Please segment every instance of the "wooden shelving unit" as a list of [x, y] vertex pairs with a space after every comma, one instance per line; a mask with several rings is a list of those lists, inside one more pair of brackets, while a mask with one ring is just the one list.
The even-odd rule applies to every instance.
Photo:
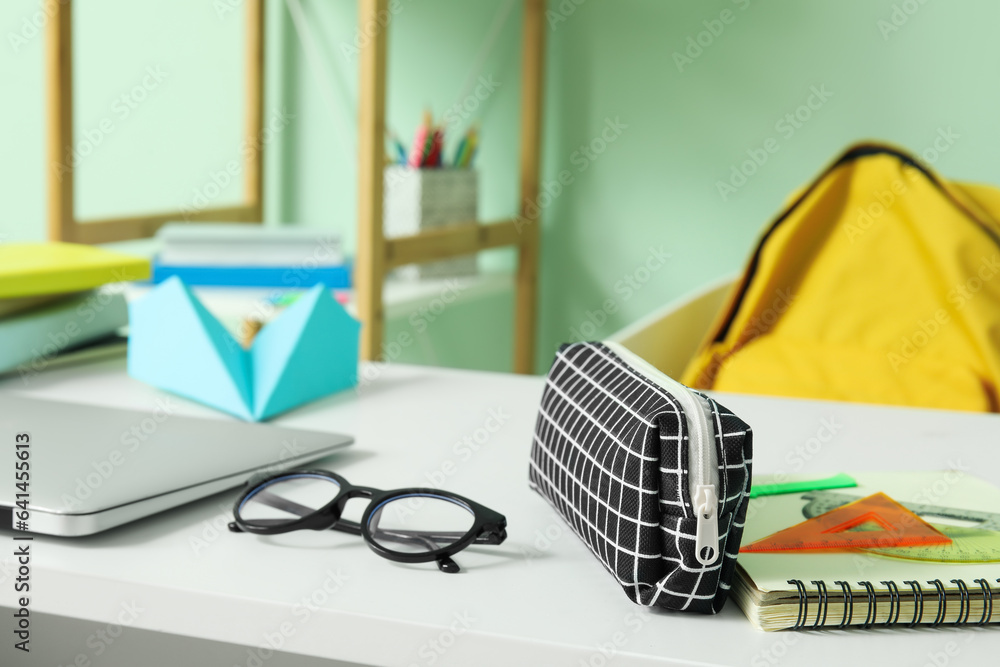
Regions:
[[[383, 234], [383, 183], [388, 25], [376, 31], [360, 53], [358, 246], [354, 277], [359, 316], [362, 322], [361, 359], [378, 359], [384, 332], [383, 286], [387, 272], [405, 264], [424, 263], [505, 246], [517, 247], [518, 265], [515, 280], [514, 343], [514, 370], [525, 374], [533, 371], [536, 320], [539, 241], [537, 210], [533, 205], [538, 193], [545, 36], [545, 0], [524, 0], [519, 163], [519, 204], [517, 217], [491, 222], [472, 221], [387, 240]], [[54, 240], [94, 243], [149, 237], [163, 224], [180, 216], [175, 211], [80, 223], [74, 216], [73, 171], [59, 174], [49, 170], [49, 237]], [[57, 165], [73, 144], [72, 119], [72, 25], [70, 0], [55, 4], [48, 40], [49, 120], [49, 162]], [[264, 33], [263, 0], [247, 0], [247, 99], [246, 136], [250, 141], [259, 137], [263, 118], [263, 63]], [[189, 220], [260, 221], [262, 208], [262, 151], [255, 152], [245, 166], [246, 203], [238, 206], [202, 210]], [[359, 0], [359, 25], [379, 25], [378, 17], [388, 16], [388, 0]]]
[[47, 78], [48, 144], [47, 148], [48, 236], [49, 240], [83, 243], [102, 243], [151, 237], [164, 223], [184, 217], [189, 221], [238, 222], [262, 222], [263, 147], [261, 143], [263, 123], [264, 16], [263, 0], [246, 0], [246, 43], [245, 47], [246, 107], [244, 140], [259, 148], [247, 154], [243, 164], [245, 201], [235, 206], [211, 207], [186, 214], [178, 210], [85, 221], [78, 221], [75, 210], [73, 162], [67, 158], [74, 146], [73, 119], [73, 39], [72, 12], [74, 3], [70, 0], [51, 3], [52, 14], [47, 27]]
[[[545, 37], [545, 0], [524, 0], [522, 57], [519, 215], [515, 218], [491, 222], [474, 221], [428, 230], [409, 236], [387, 240], [383, 234], [383, 182], [385, 146], [386, 64], [388, 25], [376, 31], [361, 52], [360, 64], [359, 135], [359, 189], [357, 254], [354, 275], [358, 312], [362, 323], [361, 358], [368, 360], [379, 359], [384, 333], [383, 285], [387, 271], [403, 265], [429, 262], [504, 246], [515, 246], [519, 254], [515, 283], [514, 342], [514, 371], [521, 373], [533, 372], [539, 245], [538, 222], [533, 215], [538, 192]], [[378, 17], [387, 15], [387, 0], [360, 0], [359, 26], [378, 25]]]

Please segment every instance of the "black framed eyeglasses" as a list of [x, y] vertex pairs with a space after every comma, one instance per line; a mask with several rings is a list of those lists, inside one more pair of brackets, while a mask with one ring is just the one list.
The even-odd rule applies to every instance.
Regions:
[[[411, 563], [436, 561], [442, 572], [455, 573], [461, 569], [450, 557], [473, 544], [500, 545], [506, 538], [506, 518], [502, 515], [455, 493], [429, 488], [406, 488], [387, 491], [350, 484], [344, 477], [328, 471], [308, 470], [281, 473], [261, 479], [251, 479], [234, 506], [234, 522], [229, 524], [230, 531], [269, 535], [299, 530], [333, 530], [361, 536], [375, 553], [393, 561]], [[358, 497], [370, 499], [360, 523], [340, 518], [349, 499]]]

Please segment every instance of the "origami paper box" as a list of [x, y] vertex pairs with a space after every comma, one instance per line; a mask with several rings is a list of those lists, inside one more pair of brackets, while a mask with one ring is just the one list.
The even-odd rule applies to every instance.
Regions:
[[244, 349], [198, 300], [184, 283], [175, 277], [164, 282], [142, 298], [130, 304], [128, 371], [131, 376], [160, 388], [208, 405], [249, 421], [260, 421], [321, 397], [355, 385], [357, 381], [359, 322], [350, 316], [322, 284], [314, 286], [259, 332], [249, 350]]

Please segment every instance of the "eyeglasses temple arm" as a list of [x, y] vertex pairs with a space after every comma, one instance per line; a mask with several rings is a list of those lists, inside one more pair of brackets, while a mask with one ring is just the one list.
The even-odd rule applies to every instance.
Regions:
[[[380, 531], [384, 534], [390, 533], [396, 536], [410, 538], [428, 538], [436, 542], [454, 542], [468, 534], [463, 531], [430, 533], [422, 531], [391, 530], [393, 531]], [[487, 544], [496, 545], [502, 543], [506, 537], [506, 530], [488, 530], [477, 536], [473, 542], [475, 544]], [[345, 529], [340, 527], [343, 521], [332, 527], [336, 530], [342, 530], [358, 535], [361, 527]]]
[[315, 510], [280, 496], [276, 495], [265, 489], [264, 489], [253, 495], [253, 499], [263, 504], [276, 509], [282, 510], [300, 517], [306, 516], [314, 512]]
[[346, 520], [340, 520], [329, 528], [333, 530], [359, 536], [362, 534], [361, 528], [359, 524], [355, 522]]

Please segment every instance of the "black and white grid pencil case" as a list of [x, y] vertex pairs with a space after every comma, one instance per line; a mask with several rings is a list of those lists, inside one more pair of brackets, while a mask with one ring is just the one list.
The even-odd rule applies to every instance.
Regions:
[[715, 401], [678, 383], [617, 343], [582, 342], [561, 346], [548, 374], [535, 428], [529, 475], [530, 486], [548, 500], [634, 602], [643, 605], [714, 614], [722, 608], [732, 582], [749, 499], [753, 435], [747, 424]]

